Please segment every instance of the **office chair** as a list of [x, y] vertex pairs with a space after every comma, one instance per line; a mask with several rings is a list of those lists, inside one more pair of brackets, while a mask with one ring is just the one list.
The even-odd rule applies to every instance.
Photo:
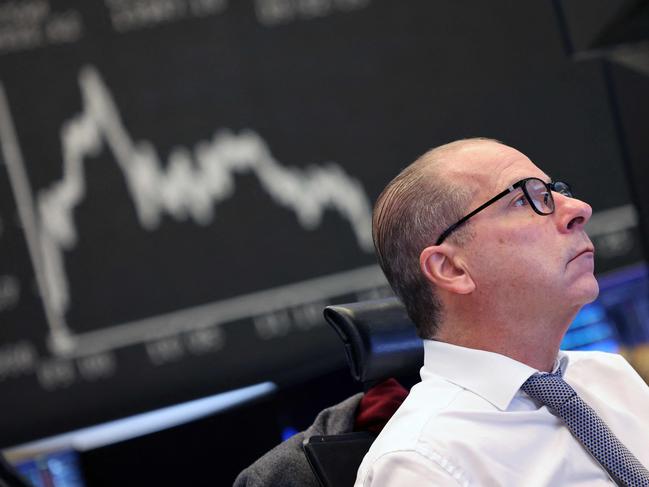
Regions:
[[[343, 342], [351, 374], [356, 381], [361, 382], [366, 391], [378, 383], [391, 377], [401, 377], [414, 375], [423, 364], [423, 344], [403, 306], [397, 298], [384, 299], [330, 306], [324, 309], [325, 319], [335, 330]], [[326, 487], [353, 485], [359, 465], [376, 437], [368, 432], [352, 432], [336, 435], [306, 437], [303, 446], [308, 461], [321, 486]]]
[[[286, 485], [337, 487], [353, 486], [359, 465], [376, 436], [368, 431], [352, 432], [357, 415], [357, 408], [362, 399], [360, 393], [321, 412], [309, 429], [290, 438], [263, 456], [239, 474], [235, 482], [235, 487], [246, 487], [268, 485], [280, 477]], [[401, 303], [395, 298], [327, 306], [324, 312], [325, 318], [343, 341], [352, 377], [362, 384], [366, 392], [376, 384], [392, 377], [402, 378], [416, 375], [423, 363], [423, 346]], [[382, 394], [385, 384], [370, 390], [364, 397], [376, 393]], [[323, 423], [337, 422], [337, 428], [323, 428]], [[338, 434], [324, 434], [327, 429]]]
[[415, 326], [408, 316], [402, 303], [395, 297], [338, 305], [327, 306], [324, 311], [324, 317], [337, 333], [343, 342], [350, 370], [354, 379], [362, 384], [366, 389], [387, 378], [407, 376], [417, 372], [423, 364], [423, 341], [417, 336]]

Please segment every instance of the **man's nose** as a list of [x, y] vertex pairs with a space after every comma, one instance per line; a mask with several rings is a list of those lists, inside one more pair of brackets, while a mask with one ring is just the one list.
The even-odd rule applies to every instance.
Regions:
[[560, 231], [569, 232], [582, 229], [592, 216], [592, 209], [590, 205], [579, 199], [565, 196], [561, 194], [554, 194], [555, 206], [555, 212], [558, 216], [557, 221]]

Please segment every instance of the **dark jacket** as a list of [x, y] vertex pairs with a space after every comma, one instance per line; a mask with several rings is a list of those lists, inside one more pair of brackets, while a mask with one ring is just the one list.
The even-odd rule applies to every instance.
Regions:
[[315, 435], [331, 435], [351, 432], [353, 429], [356, 411], [364, 393], [359, 393], [336, 405], [321, 411], [308, 429], [293, 436], [268, 452], [251, 465], [241, 472], [235, 480], [234, 487], [259, 487], [263, 486], [292, 487], [319, 487], [319, 483], [311, 469], [302, 448], [302, 443], [305, 439]]

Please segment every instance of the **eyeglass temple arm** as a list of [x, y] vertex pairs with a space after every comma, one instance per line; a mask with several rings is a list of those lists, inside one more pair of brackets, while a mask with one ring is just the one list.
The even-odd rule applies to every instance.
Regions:
[[435, 245], [439, 245], [455, 230], [476, 214], [506, 195], [514, 190], [518, 186], [513, 185], [503, 191], [459, 220], [440, 235], [435, 244]]

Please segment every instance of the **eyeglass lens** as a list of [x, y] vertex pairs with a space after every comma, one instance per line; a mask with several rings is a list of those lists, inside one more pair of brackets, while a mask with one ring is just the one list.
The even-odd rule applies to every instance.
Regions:
[[532, 203], [535, 207], [537, 211], [543, 214], [551, 214], [554, 210], [554, 201], [550, 191], [547, 186], [546, 183], [538, 179], [530, 179], [525, 182], [525, 189]]
[[550, 188], [549, 189], [547, 184], [541, 180], [535, 178], [531, 178], [525, 182], [525, 189], [529, 198], [536, 209], [539, 212], [543, 214], [551, 214], [554, 210], [554, 200], [552, 195], [550, 189], [560, 193], [565, 196], [572, 197], [572, 193], [569, 186], [565, 183], [561, 182], [550, 183]]

